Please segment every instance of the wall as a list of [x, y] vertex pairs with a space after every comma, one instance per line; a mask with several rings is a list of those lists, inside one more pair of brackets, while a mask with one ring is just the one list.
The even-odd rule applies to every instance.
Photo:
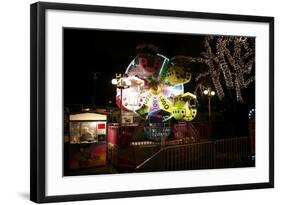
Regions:
[[[29, 185], [29, 4], [35, 2], [28, 0], [24, 1], [20, 0], [11, 0], [9, 1], [1, 1], [0, 6], [0, 22], [1, 26], [0, 37], [0, 91], [1, 95], [0, 102], [0, 115], [1, 124], [0, 140], [1, 138], [0, 159], [0, 204], [32, 204], [28, 201]], [[278, 1], [262, 0], [249, 1], [241, 0], [226, 1], [214, 0], [210, 1], [206, 0], [186, 1], [175, 0], [171, 1], [131, 0], [120, 0], [116, 1], [112, 0], [84, 0], [83, 3], [88, 4], [97, 4], [152, 8], [182, 10], [209, 12], [228, 13], [255, 15], [264, 15], [275, 16], [275, 50], [276, 54], [275, 69], [276, 83], [275, 88], [276, 92], [275, 103], [276, 107], [275, 115], [276, 125], [280, 124], [280, 108], [276, 106], [281, 103], [281, 97], [278, 91], [281, 85], [281, 81], [277, 77], [281, 77], [280, 68], [280, 58], [276, 58], [280, 55], [281, 14], [278, 6]], [[276, 158], [276, 189], [242, 191], [215, 193], [195, 194], [172, 196], [151, 197], [126, 199], [105, 200], [94, 202], [96, 204], [158, 204], [162, 203], [169, 204], [226, 204], [230, 205], [235, 204], [277, 204], [281, 189], [280, 186], [280, 159], [281, 153], [279, 147], [281, 143], [280, 138], [280, 128], [276, 128], [275, 154]], [[81, 1], [66, 1], [60, 0], [63, 2], [81, 3]], [[93, 202], [78, 202], [82, 204], [93, 204]], [[74, 202], [72, 204], [78, 204]]]

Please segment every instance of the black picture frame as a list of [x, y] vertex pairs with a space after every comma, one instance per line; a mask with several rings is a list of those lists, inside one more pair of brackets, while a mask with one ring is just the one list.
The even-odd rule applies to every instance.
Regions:
[[[208, 192], [252, 189], [269, 188], [274, 188], [274, 17], [222, 14], [165, 10], [116, 7], [89, 5], [73, 4], [55, 3], [39, 2], [31, 5], [30, 10], [30, 57], [31, 71], [30, 91], [31, 95], [30, 100], [30, 110], [31, 108], [30, 118], [30, 199], [35, 202], [39, 203], [68, 201], [85, 200], [91, 200], [115, 198], [148, 196]], [[46, 178], [46, 168], [45, 161], [46, 141], [45, 137], [46, 131], [45, 125], [46, 107], [46, 85], [45, 76], [46, 72], [45, 45], [46, 29], [45, 31], [46, 21], [46, 13], [47, 9], [74, 11], [113, 13], [117, 13], [137, 15], [145, 15], [167, 17], [173, 17], [203, 19], [244, 21], [251, 22], [261, 22], [269, 24], [269, 103], [269, 181], [261, 183], [237, 184], [229, 185], [211, 186], [195, 187], [148, 190], [100, 193], [78, 194], [70, 195], [46, 196]]]

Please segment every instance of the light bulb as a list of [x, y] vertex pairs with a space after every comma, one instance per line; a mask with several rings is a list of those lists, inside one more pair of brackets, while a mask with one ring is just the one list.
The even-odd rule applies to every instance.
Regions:
[[111, 83], [114, 85], [117, 85], [118, 82], [117, 79], [112, 79]]
[[208, 90], [204, 90], [203, 92], [206, 96], [208, 94]]

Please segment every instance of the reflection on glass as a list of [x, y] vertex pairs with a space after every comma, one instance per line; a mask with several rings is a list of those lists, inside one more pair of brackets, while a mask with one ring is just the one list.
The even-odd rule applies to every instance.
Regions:
[[103, 141], [105, 137], [101, 137], [105, 135], [105, 131], [106, 125], [105, 127], [105, 122], [70, 122], [70, 142], [73, 143], [82, 143], [99, 141]]

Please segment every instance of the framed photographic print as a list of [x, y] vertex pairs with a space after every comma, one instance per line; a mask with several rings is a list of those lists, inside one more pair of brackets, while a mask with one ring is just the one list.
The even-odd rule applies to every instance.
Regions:
[[49, 202], [100, 199], [235, 190], [269, 188], [274, 187], [274, 17], [268, 17], [132, 8], [39, 2], [31, 5], [31, 138], [30, 197], [33, 202]]

